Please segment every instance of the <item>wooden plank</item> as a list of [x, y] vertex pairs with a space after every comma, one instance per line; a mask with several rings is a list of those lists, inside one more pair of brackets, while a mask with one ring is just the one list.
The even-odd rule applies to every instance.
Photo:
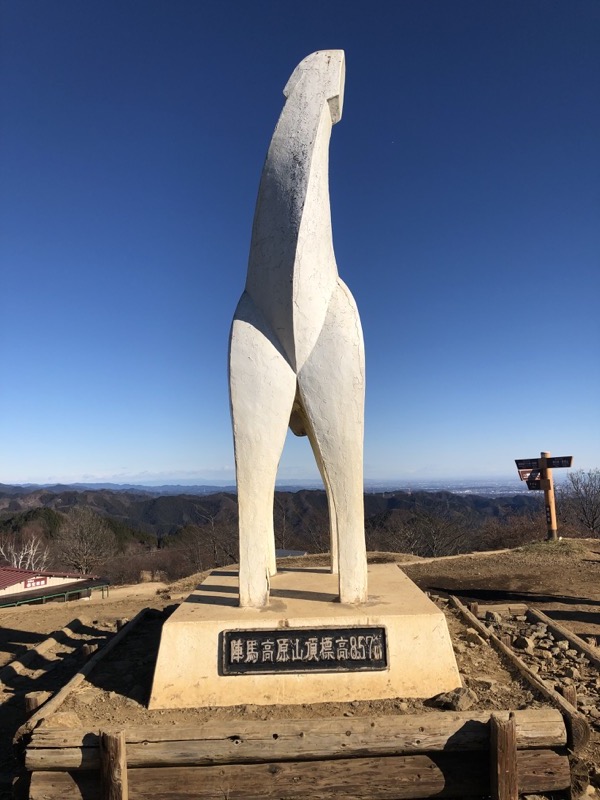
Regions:
[[573, 752], [578, 752], [586, 746], [590, 737], [590, 727], [585, 717], [581, 714], [551, 686], [537, 676], [516, 654], [512, 649], [508, 647], [479, 620], [454, 596], [450, 596], [450, 601], [469, 623], [485, 637], [502, 653], [509, 659], [523, 677], [542, 695], [560, 709], [567, 723], [568, 745]]
[[[206, 724], [201, 727], [135, 728], [126, 731], [128, 762], [129, 767], [201, 765], [359, 756], [422, 753], [444, 751], [486, 751], [489, 746], [489, 723], [491, 712], [437, 712], [410, 716], [402, 716], [258, 722], [244, 721], [242, 729], [239, 723]], [[99, 765], [98, 736], [85, 731], [43, 728], [35, 730], [24, 757], [28, 770], [74, 770], [97, 769]], [[559, 747], [566, 745], [567, 737], [564, 721], [559, 711], [549, 708], [519, 711], [515, 713], [518, 748]], [[500, 718], [508, 719], [509, 711], [498, 711]]]
[[583, 655], [598, 669], [600, 669], [600, 654], [597, 648], [590, 645], [573, 632], [538, 609], [533, 607], [528, 607], [528, 615], [537, 621], [547, 625], [549, 629], [555, 636], [559, 636], [569, 641], [573, 648]]
[[116, 733], [100, 732], [101, 783], [103, 800], [128, 800], [128, 779], [126, 749], [124, 731]]
[[89, 675], [96, 665], [117, 646], [121, 640], [143, 619], [148, 609], [144, 608], [101, 649], [91, 657], [64, 687], [53, 697], [48, 701], [17, 731], [14, 740], [16, 744], [23, 736], [30, 733], [43, 719], [47, 718], [59, 708], [73, 690]]
[[[484, 796], [489, 793], [489, 770], [485, 759], [473, 754], [451, 754], [440, 753], [430, 756], [422, 755], [348, 759], [333, 761], [281, 762], [277, 764], [254, 764], [199, 767], [142, 768], [129, 771], [129, 800], [192, 800], [214, 800], [221, 797], [230, 800], [264, 800], [271, 797], [280, 800], [381, 800], [408, 800], [412, 798]], [[551, 750], [519, 751], [517, 756], [519, 789], [524, 793], [559, 791], [567, 789], [571, 783], [568, 757]], [[35, 772], [31, 779], [30, 800], [101, 800], [99, 783], [95, 772], [80, 772], [73, 776], [67, 772]]]
[[506, 719], [502, 719], [497, 715], [493, 714], [490, 721], [490, 787], [492, 800], [518, 800], [517, 762], [516, 725], [513, 715]]

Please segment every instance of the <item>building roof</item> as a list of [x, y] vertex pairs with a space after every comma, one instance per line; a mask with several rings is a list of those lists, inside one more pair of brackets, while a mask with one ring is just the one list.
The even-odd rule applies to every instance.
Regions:
[[98, 576], [84, 575], [79, 573], [75, 573], [60, 571], [49, 571], [45, 570], [39, 571], [6, 566], [0, 566], [0, 590], [7, 588], [20, 583], [29, 578], [36, 577], [50, 577], [78, 579], [90, 579], [95, 578]]

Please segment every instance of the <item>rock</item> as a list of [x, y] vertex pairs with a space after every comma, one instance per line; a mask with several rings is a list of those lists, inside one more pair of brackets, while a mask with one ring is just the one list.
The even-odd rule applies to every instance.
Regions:
[[539, 650], [537, 655], [541, 660], [552, 661], [554, 657], [553, 657], [552, 653], [547, 650]]
[[574, 659], [578, 657], [578, 651], [574, 649], [569, 649], [565, 651], [565, 652], [567, 656]]
[[468, 627], [465, 633], [465, 639], [468, 643], [478, 645], [483, 645], [484, 641], [475, 629]]
[[569, 650], [570, 646], [570, 642], [567, 640], [561, 640], [557, 642], [557, 646], [560, 650], [565, 651]]
[[471, 684], [478, 688], [489, 690], [497, 688], [498, 682], [497, 680], [488, 676], [482, 675], [470, 679], [468, 684]]
[[525, 636], [520, 635], [515, 638], [513, 642], [513, 648], [521, 650], [530, 654], [534, 654], [534, 644], [533, 639]]
[[577, 679], [581, 677], [579, 670], [573, 667], [567, 667], [564, 671], [565, 677], [573, 679]]
[[455, 651], [458, 653], [465, 653], [467, 649], [466, 645], [462, 642], [455, 642], [453, 646]]
[[478, 700], [478, 696], [472, 689], [466, 688], [461, 688], [450, 692], [438, 694], [430, 700], [431, 704], [439, 708], [457, 711], [469, 710]]
[[502, 623], [502, 615], [497, 612], [487, 611], [485, 615], [485, 620], [491, 622], [497, 623], [498, 624]]

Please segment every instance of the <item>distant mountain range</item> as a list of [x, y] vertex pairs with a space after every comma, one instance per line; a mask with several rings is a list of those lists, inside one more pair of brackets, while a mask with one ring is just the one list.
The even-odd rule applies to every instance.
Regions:
[[[175, 484], [151, 485], [127, 483], [121, 484], [107, 482], [101, 483], [48, 484], [26, 484], [16, 485], [0, 483], [0, 496], [23, 495], [38, 491], [43, 491], [58, 494], [65, 492], [106, 491], [157, 496], [188, 495], [205, 495], [219, 493], [237, 493], [236, 484], [205, 484], [189, 485]], [[375, 493], [401, 491], [439, 492], [444, 491], [460, 494], [472, 494], [497, 497], [518, 494], [527, 491], [526, 483], [520, 481], [515, 477], [496, 478], [446, 479], [384, 480], [365, 480], [365, 493]], [[276, 489], [281, 492], [296, 492], [305, 489], [323, 489], [322, 482], [315, 480], [303, 480], [277, 484]]]
[[[233, 486], [229, 491], [216, 491], [214, 486], [171, 486], [167, 487], [84, 485], [30, 487], [0, 484], [0, 527], [20, 528], [22, 524], [45, 515], [59, 521], [59, 515], [76, 506], [87, 506], [97, 513], [128, 529], [160, 538], [176, 533], [186, 526], [203, 526], [217, 519], [230, 524], [237, 516], [237, 500]], [[459, 492], [406, 490], [369, 491], [365, 493], [365, 517], [367, 522], [402, 515], [424, 512], [480, 520], [493, 517], [501, 518], [528, 513], [540, 507], [539, 492], [519, 492], [480, 495], [464, 488]], [[320, 529], [327, 518], [327, 499], [322, 489], [303, 489], [296, 487], [291, 491], [278, 487], [275, 498], [275, 516], [277, 524], [297, 533]]]

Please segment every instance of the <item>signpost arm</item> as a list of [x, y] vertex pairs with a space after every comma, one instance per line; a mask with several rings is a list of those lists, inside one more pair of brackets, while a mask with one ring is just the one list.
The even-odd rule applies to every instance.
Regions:
[[557, 525], [554, 488], [552, 474], [552, 469], [547, 466], [547, 459], [551, 456], [550, 452], [541, 452], [540, 464], [541, 478], [541, 482], [544, 493], [546, 510], [547, 530], [547, 536], [548, 540], [557, 540]]

